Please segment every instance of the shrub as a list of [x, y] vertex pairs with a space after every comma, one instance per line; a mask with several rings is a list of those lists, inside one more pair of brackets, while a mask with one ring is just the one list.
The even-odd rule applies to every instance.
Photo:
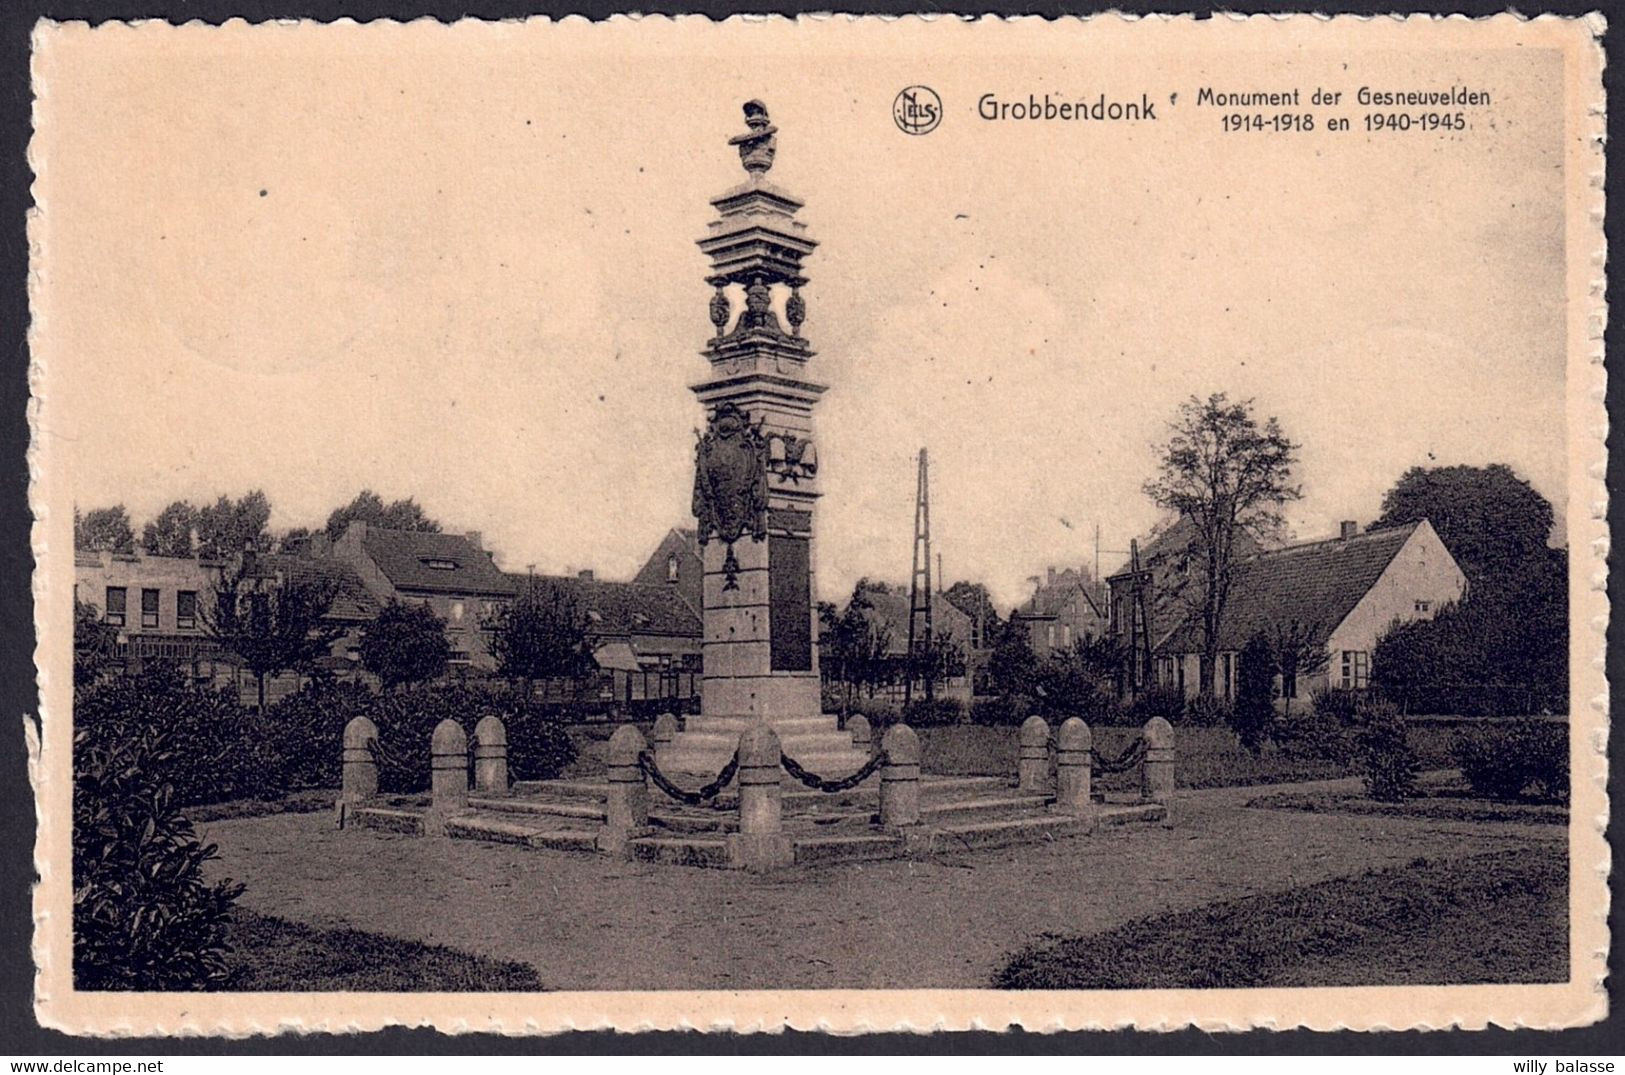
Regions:
[[73, 848], [73, 966], [75, 987], [81, 990], [170, 990], [203, 988], [227, 978], [227, 916], [243, 886], [223, 881], [210, 885], [203, 880], [202, 864], [218, 854], [214, 845], [200, 844], [190, 823], [179, 813], [179, 798], [167, 774], [189, 769], [182, 757], [192, 745], [177, 729], [145, 723], [146, 711], [123, 720], [104, 714], [79, 726], [74, 741]]
[[1267, 637], [1260, 631], [1252, 636], [1239, 654], [1237, 698], [1229, 713], [1229, 723], [1242, 746], [1256, 755], [1271, 734], [1275, 716], [1273, 700], [1273, 683], [1275, 663], [1273, 649]]
[[976, 700], [971, 707], [971, 719], [974, 724], [993, 726], [1018, 726], [1032, 715], [1034, 707], [1030, 699], [1022, 695], [1007, 694], [989, 698]]
[[1329, 714], [1311, 708], [1276, 718], [1272, 736], [1285, 752], [1296, 757], [1317, 759], [1344, 766], [1353, 761], [1356, 754], [1356, 743], [1350, 728]]
[[1231, 724], [1231, 704], [1227, 701], [1214, 695], [1198, 695], [1188, 700], [1184, 708], [1185, 724], [1199, 726], [1221, 726]]
[[1373, 799], [1384, 802], [1400, 802], [1413, 795], [1416, 769], [1416, 760], [1409, 742], [1407, 722], [1396, 706], [1389, 702], [1367, 698], [1360, 705], [1356, 715], [1360, 725], [1358, 736], [1360, 767], [1367, 793]]
[[921, 699], [912, 701], [900, 711], [900, 720], [912, 727], [942, 726], [958, 724], [963, 722], [965, 715], [965, 707], [958, 699], [944, 698], [937, 698], [930, 701]]
[[256, 736], [263, 746], [262, 755], [273, 765], [280, 791], [316, 788], [337, 788], [341, 782], [343, 730], [352, 718], [369, 713], [376, 697], [363, 683], [318, 680], [272, 704], [263, 717], [255, 722]]
[[509, 745], [509, 775], [516, 780], [548, 779], [556, 776], [577, 757], [577, 746], [563, 727], [540, 710], [526, 710], [513, 692], [482, 685], [452, 683], [427, 686], [377, 697], [371, 715], [378, 728], [380, 744], [380, 789], [390, 794], [422, 791], [429, 786], [432, 731], [447, 718], [458, 721], [471, 740], [479, 720], [490, 713], [503, 721]]
[[360, 655], [362, 666], [378, 677], [386, 690], [403, 683], [420, 683], [438, 678], [446, 672], [451, 650], [444, 624], [428, 605], [415, 603], [406, 604], [392, 598], [364, 630], [360, 645]]
[[1567, 726], [1548, 722], [1525, 720], [1511, 724], [1468, 729], [1457, 734], [1452, 743], [1452, 753], [1464, 776], [1476, 794], [1492, 799], [1511, 800], [1529, 796], [1550, 801], [1566, 801], [1569, 793]]
[[1345, 728], [1351, 727], [1357, 719], [1361, 698], [1361, 692], [1343, 689], [1328, 689], [1314, 692], [1311, 699], [1311, 709], [1315, 715]]
[[168, 662], [149, 662], [143, 671], [109, 678], [77, 691], [74, 703], [74, 727], [109, 735], [114, 728], [152, 729], [170, 735], [176, 747], [153, 757], [153, 780], [170, 785], [177, 806], [217, 802], [277, 791], [277, 774], [266, 763], [250, 722], [233, 689], [196, 685]]
[[1186, 699], [1182, 691], [1173, 686], [1159, 685], [1142, 692], [1126, 707], [1124, 717], [1129, 723], [1140, 724], [1154, 716], [1161, 716], [1172, 724], [1178, 725], [1185, 722]]

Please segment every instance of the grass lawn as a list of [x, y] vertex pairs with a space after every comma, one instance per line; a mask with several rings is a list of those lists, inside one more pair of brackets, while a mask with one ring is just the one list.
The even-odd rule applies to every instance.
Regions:
[[1568, 978], [1567, 864], [1562, 843], [1451, 859], [1419, 859], [1405, 867], [1377, 870], [1277, 893], [1267, 893], [1138, 920], [1093, 936], [1045, 937], [1013, 955], [994, 979], [995, 988], [1050, 989], [1215, 988], [1554, 982]]
[[534, 969], [528, 965], [471, 955], [449, 948], [349, 929], [320, 929], [238, 908], [232, 914], [230, 930], [232, 975], [220, 990], [245, 991], [457, 992], [462, 991], [539, 991], [542, 986]]
[[1379, 802], [1360, 795], [1328, 792], [1279, 792], [1250, 800], [1247, 805], [1251, 807], [1298, 810], [1317, 813], [1354, 814], [1470, 822], [1495, 821], [1567, 825], [1569, 818], [1568, 808], [1560, 803], [1528, 802], [1502, 802], [1474, 796], [1469, 789], [1461, 785], [1430, 786], [1422, 784], [1416, 797], [1400, 803]]
[[[1242, 748], [1227, 727], [1176, 727], [1176, 786], [1195, 789], [1327, 779], [1354, 775], [1354, 769], [1315, 758], [1287, 753], [1270, 744], [1256, 756]], [[926, 773], [941, 775], [990, 775], [1015, 777], [1018, 728], [969, 725], [918, 728], [922, 749], [922, 767]], [[1411, 741], [1421, 768], [1455, 767], [1450, 754], [1451, 731], [1419, 726], [1411, 730]], [[1109, 756], [1119, 755], [1139, 733], [1139, 727], [1102, 726], [1093, 730], [1096, 751]], [[1106, 791], [1128, 790], [1139, 778], [1137, 768], [1125, 773], [1098, 777], [1096, 782]]]

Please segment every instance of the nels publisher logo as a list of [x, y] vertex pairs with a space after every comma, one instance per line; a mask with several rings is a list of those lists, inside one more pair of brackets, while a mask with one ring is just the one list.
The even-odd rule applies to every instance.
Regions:
[[925, 135], [936, 129], [942, 120], [943, 108], [940, 97], [931, 88], [921, 85], [904, 88], [896, 97], [893, 104], [893, 118], [900, 130], [911, 135]]

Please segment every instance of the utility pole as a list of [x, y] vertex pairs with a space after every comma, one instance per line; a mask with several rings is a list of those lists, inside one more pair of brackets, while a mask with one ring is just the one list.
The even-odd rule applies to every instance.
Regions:
[[[921, 448], [918, 458], [918, 475], [911, 580], [908, 644], [905, 666], [905, 707], [912, 701], [913, 683], [921, 652], [931, 655], [933, 635], [932, 612], [932, 569], [930, 539], [928, 460], [926, 448]], [[934, 671], [927, 662], [924, 680], [925, 697], [928, 702], [934, 699]]]

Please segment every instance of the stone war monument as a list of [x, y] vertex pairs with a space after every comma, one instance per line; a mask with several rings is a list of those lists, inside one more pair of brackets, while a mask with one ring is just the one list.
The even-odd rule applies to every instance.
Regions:
[[796, 216], [804, 203], [766, 180], [776, 152], [776, 132], [765, 105], [755, 99], [744, 104], [746, 132], [731, 138], [749, 178], [710, 202], [719, 214], [697, 245], [711, 260], [710, 319], [715, 332], [702, 352], [710, 374], [692, 388], [706, 409], [707, 426], [697, 446], [693, 506], [704, 565], [701, 712], [659, 752], [658, 763], [669, 771], [715, 774], [730, 760], [743, 733], [765, 723], [776, 732], [785, 755], [826, 776], [853, 772], [868, 760], [831, 716], [822, 714], [813, 567], [814, 509], [820, 494], [812, 415], [825, 386], [807, 377], [814, 351], [801, 331], [806, 311], [802, 262], [817, 246]]

